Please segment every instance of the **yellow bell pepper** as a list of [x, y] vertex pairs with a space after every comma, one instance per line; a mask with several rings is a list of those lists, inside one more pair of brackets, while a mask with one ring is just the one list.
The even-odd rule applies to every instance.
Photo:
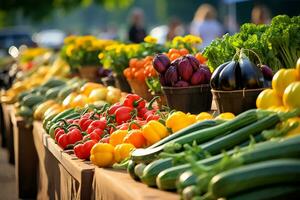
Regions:
[[265, 89], [259, 94], [257, 98], [256, 103], [257, 108], [262, 109], [267, 109], [273, 107], [279, 107], [283, 105], [281, 97], [276, 93], [274, 89]]
[[213, 119], [213, 116], [210, 114], [206, 112], [202, 112], [198, 114], [196, 118], [197, 121], [201, 121], [206, 120]]
[[97, 89], [105, 87], [104, 86], [100, 84], [91, 82], [88, 82], [84, 84], [80, 89], [80, 93], [85, 95], [88, 96], [89, 96], [92, 91], [92, 90]]
[[279, 96], [282, 96], [286, 87], [291, 83], [297, 81], [298, 79], [298, 73], [296, 69], [280, 69], [274, 76], [272, 80], [272, 87]]
[[291, 118], [286, 121], [290, 126], [294, 124], [294, 123], [298, 123], [298, 126], [295, 128], [289, 131], [286, 136], [288, 137], [297, 136], [295, 135], [300, 135], [300, 117], [294, 117], [296, 118]]
[[90, 159], [92, 163], [100, 167], [107, 167], [111, 166], [114, 162], [114, 146], [110, 145], [112, 144], [104, 143], [97, 143], [92, 147], [91, 152]]
[[189, 115], [184, 113], [180, 111], [179, 111], [172, 113], [167, 119], [166, 121], [166, 125], [167, 127], [172, 129], [172, 132], [176, 132], [196, 122], [196, 117], [189, 117]]
[[122, 144], [117, 144], [119, 145], [115, 146], [114, 150], [115, 154], [114, 153], [115, 160], [116, 162], [120, 162], [130, 156], [131, 151], [135, 149], [134, 145], [133, 145], [129, 143], [126, 143]]
[[48, 108], [53, 105], [57, 103], [53, 100], [48, 100], [44, 102], [39, 105], [38, 106], [35, 110], [34, 112], [34, 116], [33, 114], [35, 120], [41, 120], [43, 116], [43, 115]]
[[150, 120], [147, 124], [142, 127], [142, 133], [143, 135], [146, 139], [150, 145], [155, 143], [157, 142], [163, 138], [169, 135], [168, 129], [162, 124], [159, 122], [154, 120]]
[[123, 143], [123, 140], [128, 133], [128, 131], [126, 130], [117, 130], [113, 132], [110, 136], [109, 143], [114, 146], [118, 146], [116, 145], [121, 144]]
[[234, 119], [235, 117], [235, 115], [234, 114], [229, 112], [224, 112], [226, 113], [222, 113], [218, 115], [215, 119], [228, 120]]
[[285, 90], [283, 96], [283, 103], [286, 107], [291, 109], [296, 108], [300, 108], [300, 81], [298, 81], [290, 84]]

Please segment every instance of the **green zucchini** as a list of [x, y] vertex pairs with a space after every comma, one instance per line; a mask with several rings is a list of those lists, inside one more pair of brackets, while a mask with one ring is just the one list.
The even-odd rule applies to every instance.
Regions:
[[280, 159], [276, 160], [268, 161], [247, 165], [223, 172], [213, 177], [209, 184], [209, 193], [213, 195], [214, 198], [224, 197], [224, 198], [228, 197], [244, 192], [248, 190], [253, 190], [257, 188], [269, 186], [279, 184], [300, 184], [300, 160], [290, 159]]
[[43, 87], [47, 87], [51, 88], [64, 85], [66, 84], [66, 81], [60, 79], [54, 78], [49, 79], [46, 83], [45, 83], [41, 86]]
[[285, 185], [283, 185], [282, 184], [278, 185], [259, 188], [254, 190], [239, 194], [235, 195], [236, 196], [226, 198], [226, 200], [276, 200], [281, 200], [285, 199], [294, 200], [299, 199], [300, 193], [300, 184], [290, 185], [283, 184]]
[[[277, 114], [273, 114], [256, 122], [227, 135], [218, 138], [207, 143], [200, 145], [201, 149], [210, 153], [214, 155], [219, 153], [223, 150], [227, 150], [232, 148], [235, 146], [240, 144], [249, 139], [250, 135], [254, 135], [260, 133], [261, 131], [274, 126], [280, 121], [280, 119]], [[145, 172], [144, 175], [147, 179], [148, 184], [156, 184], [155, 180], [159, 172], [168, 168], [172, 167], [171, 159], [166, 158], [161, 160], [159, 165], [157, 161], [153, 166], [155, 166], [152, 170], [151, 163]], [[170, 189], [176, 187], [173, 181], [170, 187], [168, 183], [159, 184], [159, 189]], [[184, 152], [176, 154], [179, 156], [184, 156]], [[156, 167], [160, 170], [155, 170]], [[166, 162], [166, 164], [163, 163]], [[164, 180], [166, 179], [161, 179]]]
[[[260, 144], [255, 144], [254, 149], [248, 150], [250, 148], [245, 147], [240, 150], [240, 154], [238, 154], [238, 158], [242, 159], [242, 164], [248, 164], [268, 160], [283, 158], [300, 158], [300, 136], [296, 136], [296, 137], [288, 139], [281, 141], [270, 141], [264, 142]], [[161, 171], [158, 175], [156, 179], [157, 186], [161, 189], [166, 189], [170, 190], [175, 189], [175, 184], [178, 177], [179, 177], [177, 188], [181, 190], [185, 187], [191, 184], [196, 184], [191, 180], [195, 180], [195, 174], [194, 177], [190, 177], [185, 181], [186, 177], [181, 177], [181, 174], [186, 171], [191, 170], [191, 165], [187, 164], [177, 166]], [[223, 153], [197, 162], [200, 165], [211, 165], [219, 161], [223, 157]], [[232, 150], [226, 153], [231, 156], [234, 152], [234, 150]]]
[[127, 174], [128, 172], [132, 179], [133, 178], [134, 180], [138, 180], [137, 181], [141, 179], [136, 175], [134, 171], [136, 164], [134, 161], [130, 160], [128, 165], [127, 168]]
[[191, 125], [183, 129], [178, 131], [178, 132], [172, 134], [165, 138], [147, 148], [154, 148], [164, 144], [177, 138], [183, 136], [187, 135], [195, 131], [204, 129], [218, 125], [224, 122], [223, 120], [205, 120]]
[[45, 94], [45, 98], [48, 99], [53, 99], [57, 98], [57, 97], [59, 93], [64, 87], [65, 86], [57, 86], [59, 87], [55, 87], [48, 90]]
[[156, 186], [156, 176], [164, 169], [165, 169], [169, 168], [173, 166], [172, 159], [170, 158], [166, 158], [168, 159], [161, 159], [154, 161], [148, 165], [147, 165], [143, 171], [143, 175], [140, 177], [141, 181], [149, 186]]
[[33, 113], [33, 110], [29, 107], [25, 106], [21, 106], [17, 113], [17, 115], [18, 115], [22, 117], [29, 118], [27, 117], [32, 117]]
[[162, 151], [165, 145], [171, 143], [175, 143], [184, 144], [191, 143], [195, 141], [200, 144], [208, 141], [214, 138], [222, 135], [226, 133], [232, 132], [255, 122], [259, 119], [269, 115], [269, 112], [258, 110], [253, 109], [245, 112], [239, 115], [234, 119], [223, 123], [219, 125], [201, 130], [195, 131], [187, 135], [182, 136], [166, 143], [155, 148], [149, 149], [137, 149], [133, 151], [131, 157], [133, 161], [140, 162], [149, 162], [155, 159], [158, 153]]
[[33, 94], [30, 94], [24, 97], [23, 98], [21, 104], [22, 105], [32, 108], [33, 106], [42, 102], [46, 99], [42, 96], [37, 95]]
[[[182, 192], [185, 188], [192, 185], [196, 185], [197, 183], [197, 176], [190, 170], [186, 170], [188, 171], [183, 172], [179, 177], [177, 181], [176, 185], [178, 192]], [[158, 177], [157, 180], [160, 176], [160, 173]]]

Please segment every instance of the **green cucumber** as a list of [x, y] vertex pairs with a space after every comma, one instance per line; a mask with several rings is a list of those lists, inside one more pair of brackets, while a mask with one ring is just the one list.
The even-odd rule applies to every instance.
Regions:
[[52, 122], [57, 122], [59, 120], [72, 113], [75, 112], [75, 108], [70, 108], [66, 110], [65, 110], [62, 112], [56, 115], [51, 121]]
[[[240, 154], [238, 154], [238, 158], [242, 159], [242, 164], [247, 164], [254, 163], [262, 161], [283, 158], [300, 158], [300, 136], [296, 136], [296, 137], [281, 141], [271, 141], [263, 142], [254, 146], [254, 149], [250, 149], [250, 151], [248, 147], [245, 147], [240, 150]], [[178, 176], [179, 178], [177, 187], [180, 191], [191, 184], [196, 184], [190, 180], [195, 180], [195, 176], [188, 178], [186, 182], [184, 176], [182, 179], [181, 174], [186, 171], [191, 170], [190, 164], [185, 164], [177, 166], [161, 171], [158, 175], [156, 179], [157, 186], [161, 189], [165, 189], [170, 190], [175, 189], [176, 183]], [[200, 165], [210, 165], [215, 163], [219, 161], [223, 157], [223, 153], [197, 162]], [[231, 156], [234, 152], [234, 150], [232, 150], [226, 153]]]
[[55, 87], [48, 90], [45, 94], [46, 99], [56, 99], [59, 93], [64, 87], [65, 86], [57, 86], [59, 87]]
[[280, 159], [276, 160], [261, 162], [240, 167], [230, 170], [221, 173], [213, 177], [209, 184], [209, 193], [213, 195], [214, 198], [218, 198], [222, 197], [224, 198], [232, 196], [249, 190], [253, 190], [257, 188], [266, 187], [278, 184], [300, 184], [300, 160], [290, 159]]
[[33, 110], [29, 107], [25, 106], [21, 106], [19, 110], [17, 112], [18, 115], [22, 117], [29, 118], [27, 117], [32, 117], [33, 113]]
[[133, 178], [135, 180], [140, 180], [140, 178], [136, 175], [134, 171], [136, 164], [134, 161], [130, 160], [127, 167], [127, 174], [128, 172], [132, 179]]
[[64, 120], [71, 119], [76, 119], [80, 118], [80, 114], [78, 113], [71, 113], [71, 114], [64, 116], [55, 122], [50, 121], [48, 125], [48, 127], [51, 127], [48, 129], [46, 129], [46, 131], [53, 139], [54, 137], [54, 133], [56, 128], [59, 126], [60, 122], [59, 120], [62, 119], [66, 119]]
[[49, 79], [46, 83], [45, 83], [41, 86], [43, 87], [47, 87], [51, 88], [64, 85], [66, 84], [66, 81], [60, 79], [54, 78]]
[[195, 131], [204, 129], [218, 125], [224, 122], [223, 120], [207, 120], [199, 122], [198, 122], [181, 130], [180, 130], [177, 132], [172, 134], [165, 138], [154, 144], [147, 148], [154, 148], [164, 144], [177, 138], [183, 136], [187, 135]]
[[164, 144], [155, 148], [149, 149], [137, 149], [133, 151], [131, 157], [133, 161], [140, 162], [149, 162], [153, 160], [157, 157], [157, 154], [163, 150], [165, 145], [171, 143], [175, 143], [184, 144], [191, 143], [195, 141], [200, 144], [208, 141], [212, 139], [225, 134], [226, 133], [232, 132], [255, 122], [259, 119], [269, 115], [270, 112], [267, 112], [259, 110], [252, 109], [245, 112], [239, 115], [235, 118], [233, 120], [227, 121], [219, 125], [201, 130], [195, 131], [187, 135], [179, 137]]
[[[233, 148], [233, 147], [242, 143], [249, 139], [250, 135], [254, 135], [260, 133], [261, 131], [274, 126], [280, 121], [280, 119], [277, 114], [273, 114], [256, 122], [233, 132], [229, 134], [211, 141], [204, 144], [199, 145], [203, 150], [208, 152], [214, 155], [219, 153], [223, 150], [227, 150]], [[145, 172], [144, 175], [147, 179], [146, 185], [147, 183], [153, 186], [157, 183], [155, 181], [159, 172], [173, 166], [172, 165], [171, 159], [165, 158], [167, 159], [161, 159], [160, 164], [155, 163], [154, 167], [160, 169], [158, 170], [152, 169], [151, 164], [150, 165]], [[170, 189], [175, 187], [174, 181], [171, 185], [167, 183], [165, 184], [160, 184], [160, 189]], [[184, 153], [182, 152], [176, 155], [184, 157]], [[166, 162], [166, 164], [163, 163]]]
[[239, 194], [235, 195], [236, 196], [226, 198], [226, 200], [276, 200], [281, 200], [285, 199], [294, 200], [299, 199], [300, 193], [300, 184], [291, 185], [282, 184], [278, 185], [259, 188], [254, 190]]
[[33, 94], [30, 94], [24, 97], [23, 98], [21, 104], [22, 105], [32, 108], [33, 106], [42, 102], [46, 99], [42, 96], [37, 95]]

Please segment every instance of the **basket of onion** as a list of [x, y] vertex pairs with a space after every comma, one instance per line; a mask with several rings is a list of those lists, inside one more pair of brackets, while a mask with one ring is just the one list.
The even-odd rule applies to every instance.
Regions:
[[193, 113], [198, 113], [204, 111], [209, 111], [211, 108], [212, 98], [211, 89], [209, 83], [211, 77], [211, 73], [209, 69], [206, 65], [200, 63], [198, 59], [194, 55], [189, 54], [179, 57], [171, 62], [166, 54], [157, 54], [153, 60], [153, 66], [159, 74], [160, 82], [162, 86], [163, 92], [166, 97], [168, 106], [172, 109]]

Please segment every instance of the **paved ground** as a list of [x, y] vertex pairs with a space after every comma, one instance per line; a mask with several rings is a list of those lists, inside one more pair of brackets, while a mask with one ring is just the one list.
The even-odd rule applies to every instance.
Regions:
[[15, 175], [14, 166], [9, 164], [7, 156], [8, 158], [7, 150], [2, 148], [0, 148], [0, 200], [14, 200], [18, 199], [17, 196], [16, 184], [15, 179]]

